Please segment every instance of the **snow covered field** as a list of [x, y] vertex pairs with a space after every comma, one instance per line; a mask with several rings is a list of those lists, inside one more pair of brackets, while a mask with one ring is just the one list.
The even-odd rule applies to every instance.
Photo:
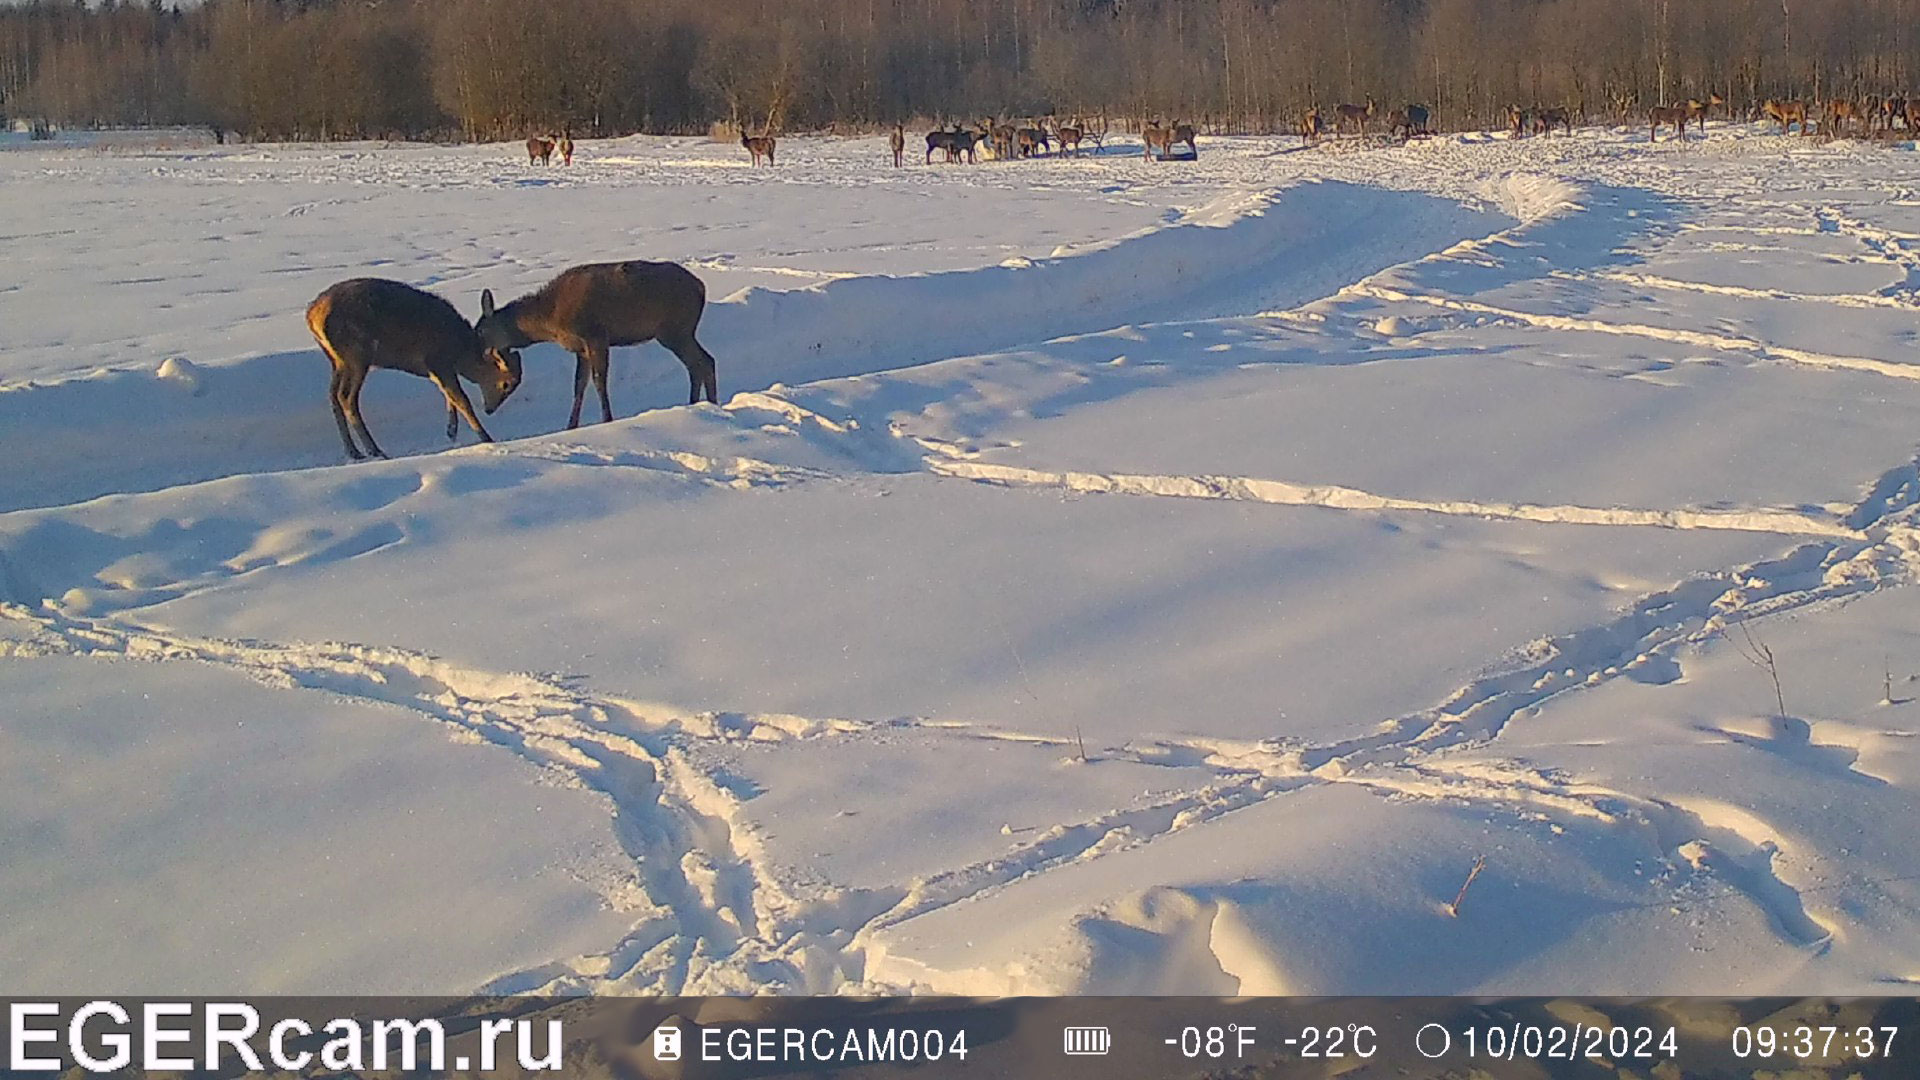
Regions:
[[[1706, 142], [1649, 145], [1639, 129], [1522, 141], [1462, 135], [1395, 149], [1300, 148], [1294, 139], [1203, 139], [1198, 163], [1144, 163], [1133, 144], [1081, 159], [890, 169], [883, 140], [783, 139], [779, 169], [752, 171], [738, 148], [684, 138], [585, 143], [574, 169], [528, 169], [514, 147], [210, 147], [147, 137], [0, 152], [0, 907], [0, 993], [462, 991], [1137, 993], [1889, 993], [1920, 984], [1920, 610], [1907, 590], [1920, 572], [1920, 193], [1912, 145], [1824, 144], [1716, 124]], [[303, 306], [333, 280], [377, 273], [435, 289], [473, 315], [481, 287], [514, 296], [573, 263], [630, 256], [683, 260], [709, 283], [703, 339], [719, 360], [722, 406], [683, 407], [684, 371], [655, 345], [614, 356], [615, 423], [563, 431], [572, 358], [551, 345], [528, 350], [526, 385], [489, 421], [502, 443], [446, 449], [438, 393], [422, 379], [376, 375], [363, 401], [391, 461], [344, 466]], [[1486, 862], [1455, 915], [1446, 910], [1478, 858]]]

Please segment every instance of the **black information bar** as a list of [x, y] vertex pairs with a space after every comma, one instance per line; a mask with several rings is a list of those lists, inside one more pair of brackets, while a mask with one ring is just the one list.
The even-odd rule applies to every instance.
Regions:
[[702, 1080], [768, 1077], [1046, 1078], [1050, 1080], [1276, 1080], [1400, 1078], [1627, 1080], [1746, 1080], [1767, 1076], [1872, 1080], [1920, 1079], [1920, 1000], [1913, 997], [1720, 999], [1466, 998], [524, 998], [8, 999], [1, 1003], [0, 1078], [173, 1073], [236, 1077], [256, 1072], [301, 1075], [567, 1076]]

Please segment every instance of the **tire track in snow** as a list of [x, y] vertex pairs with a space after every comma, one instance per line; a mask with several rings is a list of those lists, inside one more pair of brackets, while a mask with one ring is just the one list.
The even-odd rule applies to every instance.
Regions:
[[1056, 488], [1079, 492], [1213, 499], [1362, 511], [1410, 511], [1501, 520], [1564, 524], [1746, 531], [1774, 534], [1860, 538], [1857, 532], [1838, 520], [1785, 509], [1703, 510], [1661, 510], [1445, 500], [1423, 500], [1381, 495], [1350, 487], [1231, 476], [1061, 472], [933, 456], [927, 466], [935, 474], [1006, 486]]
[[1424, 304], [1436, 308], [1488, 316], [1551, 330], [1600, 333], [1649, 339], [1725, 352], [1744, 353], [1771, 360], [1820, 369], [1836, 369], [1866, 372], [1899, 379], [1920, 379], [1920, 366], [1873, 359], [1820, 353], [1769, 344], [1757, 339], [1731, 335], [1576, 317], [1533, 313], [1451, 297], [1407, 292], [1367, 281], [1348, 287], [1343, 293], [1389, 302]]

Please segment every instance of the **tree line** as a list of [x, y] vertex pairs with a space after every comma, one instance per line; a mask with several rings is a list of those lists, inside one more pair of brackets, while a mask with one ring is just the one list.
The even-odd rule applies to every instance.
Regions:
[[1421, 101], [1445, 128], [1500, 126], [1508, 103], [1566, 105], [1592, 117], [1721, 92], [1735, 103], [1920, 88], [1920, 0], [204, 0], [32, 0], [0, 4], [0, 116], [49, 119], [66, 127], [195, 124], [250, 139], [423, 138], [501, 139], [568, 127], [577, 135], [703, 132], [718, 120], [757, 130], [865, 129], [902, 122], [1044, 115], [1183, 118], [1219, 131], [1289, 131], [1307, 105], [1376, 98], [1385, 107]]

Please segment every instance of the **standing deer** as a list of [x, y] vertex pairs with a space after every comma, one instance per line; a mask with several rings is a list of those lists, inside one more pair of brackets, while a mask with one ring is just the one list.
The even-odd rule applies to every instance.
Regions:
[[957, 160], [956, 140], [954, 132], [937, 129], [926, 134], [926, 150], [925, 163], [930, 165], [932, 153], [937, 149], [943, 152], [946, 160], [950, 163]]
[[706, 288], [699, 278], [675, 262], [632, 261], [577, 266], [561, 273], [538, 291], [496, 309], [490, 289], [482, 294], [482, 315], [474, 329], [487, 349], [501, 351], [523, 348], [537, 342], [555, 342], [577, 355], [573, 401], [568, 427], [577, 428], [586, 384], [590, 375], [599, 397], [604, 422], [613, 419], [607, 386], [610, 347], [638, 345], [655, 339], [680, 359], [690, 375], [690, 405], [704, 398], [717, 403], [715, 360], [694, 338], [706, 301]]
[[1906, 125], [1909, 132], [1920, 132], [1920, 96], [1910, 96], [1906, 99], [1904, 116]]
[[1509, 133], [1511, 138], [1521, 138], [1525, 136], [1532, 125], [1532, 119], [1531, 114], [1515, 105], [1510, 104], [1507, 108]]
[[1189, 148], [1189, 156], [1197, 161], [1197, 147], [1195, 139], [1195, 130], [1193, 126], [1176, 121], [1173, 127], [1171, 142], [1167, 149], [1171, 150], [1171, 143], [1185, 143]]
[[1802, 136], [1808, 133], [1806, 105], [1800, 101], [1783, 101], [1769, 99], [1764, 102], [1763, 111], [1767, 117], [1780, 124], [1783, 136], [1789, 132], [1793, 124], [1799, 123]]
[[1900, 94], [1893, 94], [1884, 99], [1881, 104], [1882, 116], [1882, 127], [1891, 134], [1897, 121], [1904, 121], [1908, 111], [1908, 100]]
[[363, 278], [339, 282], [321, 293], [306, 309], [306, 321], [312, 335], [333, 366], [328, 398], [349, 458], [360, 461], [365, 456], [354, 440], [355, 434], [373, 457], [386, 457], [369, 432], [359, 410], [359, 394], [371, 368], [379, 367], [429, 378], [442, 392], [448, 404], [447, 437], [457, 437], [458, 419], [464, 417], [482, 441], [492, 441], [459, 381], [463, 377], [481, 387], [485, 412], [490, 415], [515, 391], [521, 379], [521, 359], [512, 348], [489, 348], [456, 309], [444, 299], [402, 283], [385, 279]]
[[1407, 138], [1432, 134], [1430, 109], [1423, 105], [1414, 103], [1407, 105], [1404, 111], [1407, 127]]
[[1318, 142], [1325, 135], [1325, 125], [1318, 106], [1309, 108], [1303, 116], [1301, 124], [1301, 136], [1304, 142], [1310, 145]]
[[1563, 107], [1540, 107], [1533, 110], [1534, 122], [1536, 131], [1550, 136], [1556, 127], [1564, 128], [1570, 137], [1573, 133], [1571, 114], [1568, 109]]
[[1173, 128], [1161, 126], [1156, 120], [1143, 123], [1142, 132], [1144, 155], [1147, 160], [1153, 160], [1157, 148], [1162, 161], [1171, 153], [1171, 145], [1174, 140]]
[[557, 142], [556, 147], [561, 156], [563, 165], [570, 167], [574, 151], [574, 143], [569, 132], [563, 130]]
[[1084, 132], [1084, 128], [1076, 119], [1073, 123], [1060, 126], [1057, 131], [1062, 153], [1077, 156]]
[[535, 136], [527, 138], [526, 145], [530, 164], [550, 165], [551, 159], [555, 146], [554, 140], [548, 137]]
[[1830, 137], [1836, 137], [1843, 133], [1846, 127], [1859, 125], [1864, 118], [1865, 110], [1854, 102], [1842, 99], [1833, 99], [1828, 102], [1823, 123], [1826, 134]]
[[1665, 107], [1657, 106], [1650, 109], [1648, 113], [1650, 128], [1650, 142], [1656, 141], [1658, 128], [1665, 125], [1674, 127], [1679, 138], [1683, 140], [1690, 113], [1686, 107], [1682, 106]]
[[773, 166], [776, 140], [770, 133], [759, 137], [748, 136], [743, 133], [741, 140], [742, 145], [750, 151], [753, 165], [757, 167], [764, 161], [769, 167]]
[[1345, 103], [1335, 105], [1337, 124], [1343, 130], [1350, 128], [1356, 129], [1360, 134], [1365, 135], [1369, 121], [1376, 115], [1377, 107], [1373, 99], [1370, 95], [1365, 106]]
[[889, 136], [889, 143], [893, 159], [893, 164], [897, 168], [902, 166], [905, 141], [903, 125], [897, 124]]

